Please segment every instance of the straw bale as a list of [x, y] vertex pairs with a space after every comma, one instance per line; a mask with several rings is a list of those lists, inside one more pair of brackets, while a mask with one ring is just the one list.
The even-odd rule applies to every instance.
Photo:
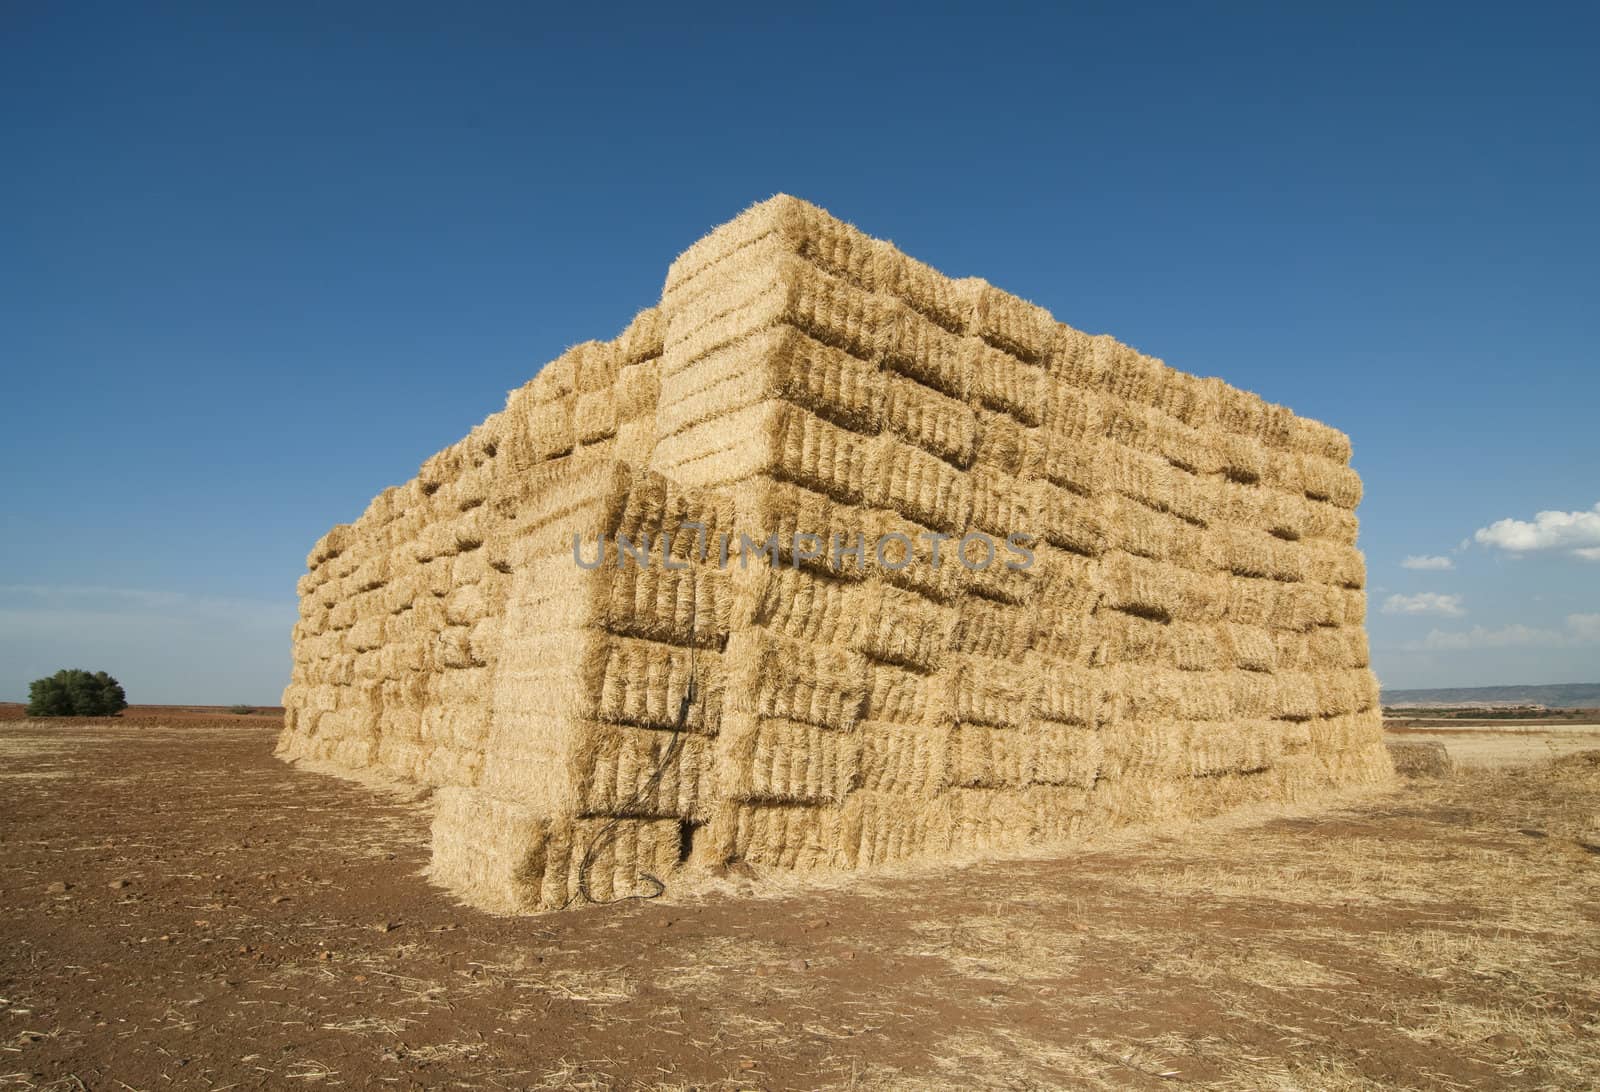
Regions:
[[570, 798], [576, 800], [580, 815], [623, 815], [636, 818], [682, 817], [703, 818], [713, 796], [716, 779], [716, 757], [712, 740], [705, 736], [584, 721], [577, 727], [573, 760], [564, 772], [571, 782]]
[[643, 567], [629, 563], [618, 567], [606, 566], [587, 576], [595, 588], [595, 620], [612, 633], [680, 645], [718, 646], [731, 629], [733, 605], [729, 574], [700, 563], [684, 570], [668, 569], [658, 563]]
[[1094, 497], [1109, 485], [1102, 478], [1102, 448], [1108, 446], [1105, 442], [1092, 437], [1078, 437], [1051, 425], [1041, 430], [1040, 438], [1043, 454], [1038, 470], [1039, 475], [1056, 485], [1085, 497]]
[[1433, 778], [1448, 778], [1454, 773], [1454, 763], [1445, 745], [1436, 741], [1387, 742], [1387, 748], [1397, 774], [1408, 779]]
[[828, 575], [787, 568], [767, 569], [764, 565], [752, 580], [742, 582], [749, 606], [739, 613], [740, 623], [760, 626], [773, 633], [794, 640], [833, 645], [847, 644], [853, 641], [859, 618], [851, 608], [850, 583]]
[[1288, 447], [1298, 453], [1316, 456], [1343, 465], [1350, 461], [1352, 450], [1348, 435], [1331, 426], [1316, 420], [1295, 416], [1290, 423], [1290, 435]]
[[1031, 712], [1038, 704], [1046, 685], [1038, 664], [1029, 658], [1017, 663], [959, 654], [951, 654], [949, 669], [934, 678], [935, 708], [931, 711], [943, 724], [978, 724], [1000, 727], [1018, 728], [1027, 722]]
[[[920, 594], [939, 602], [952, 602], [963, 592], [970, 574], [954, 557], [954, 548], [958, 540], [891, 509], [872, 509], [860, 514], [856, 527], [864, 527], [874, 573], [888, 583]], [[845, 576], [854, 570], [846, 569]]]
[[1341, 509], [1353, 510], [1359, 505], [1362, 495], [1361, 481], [1357, 473], [1351, 468], [1314, 455], [1302, 455], [1299, 460], [1301, 480], [1305, 494], [1309, 499], [1328, 502]]
[[[841, 566], [833, 566], [831, 543], [850, 547], [875, 520], [865, 510], [839, 502], [795, 484], [756, 478], [738, 490], [740, 532], [730, 545], [730, 566], [743, 570], [753, 567], [767, 567], [774, 555], [778, 564], [859, 580], [867, 575], [867, 568], [857, 568], [853, 558], [843, 558]], [[746, 535], [753, 545], [748, 551], [743, 548]], [[776, 536], [769, 553], [765, 545]], [[865, 537], [870, 543], [874, 536], [868, 531]], [[808, 556], [813, 545], [816, 549], [815, 556]]]
[[1035, 778], [1038, 743], [1037, 732], [1022, 727], [994, 727], [986, 724], [958, 723], [951, 728], [950, 751], [947, 774], [950, 785], [961, 787], [1023, 786]]
[[965, 402], [969, 399], [974, 366], [968, 346], [964, 340], [933, 322], [907, 304], [886, 300], [881, 313], [876, 352], [865, 355], [881, 359], [887, 368], [948, 396]]
[[912, 726], [934, 723], [939, 704], [934, 700], [934, 677], [893, 665], [869, 662], [867, 666], [865, 702], [862, 711], [862, 719]]
[[856, 735], [859, 739], [858, 783], [863, 790], [902, 796], [927, 797], [935, 795], [947, 784], [950, 740], [953, 729], [881, 720], [863, 720], [857, 725]]
[[618, 418], [613, 390], [607, 388], [582, 394], [576, 399], [573, 418], [575, 441], [581, 444], [593, 443], [614, 436], [617, 430]]
[[1104, 496], [1096, 507], [1102, 516], [1102, 526], [1108, 530], [1108, 545], [1152, 561], [1167, 562], [1187, 568], [1211, 568], [1214, 560], [1207, 555], [1214, 537], [1171, 514], [1151, 507], [1147, 504], [1118, 494]]
[[851, 648], [878, 662], [895, 664], [923, 671], [934, 671], [939, 665], [956, 623], [957, 609], [874, 579], [855, 586], [845, 596], [846, 611], [856, 622]]
[[789, 718], [825, 728], [849, 729], [859, 717], [866, 698], [868, 662], [863, 655], [849, 650], [795, 641], [755, 630], [729, 642], [724, 665], [727, 676], [727, 700], [730, 708], [768, 718]]
[[1098, 351], [1095, 338], [1063, 323], [1057, 323], [1045, 362], [1046, 370], [1060, 387], [1069, 387], [1084, 391], [1098, 390], [1102, 385], [1100, 374], [1107, 364], [1105, 356]]
[[586, 694], [593, 695], [592, 715], [598, 719], [646, 728], [671, 729], [678, 725], [678, 715], [691, 678], [696, 680], [696, 700], [690, 704], [684, 730], [715, 733], [720, 723], [726, 667], [720, 661], [720, 654], [711, 650], [697, 650], [645, 640], [598, 634], [586, 637], [583, 655]]
[[1236, 575], [1271, 579], [1286, 582], [1298, 582], [1308, 578], [1308, 559], [1306, 550], [1298, 544], [1286, 542], [1266, 532], [1235, 526], [1213, 528], [1210, 539], [1218, 550], [1220, 567]]
[[[1136, 667], [1107, 669], [1117, 673], [1122, 690], [1122, 711], [1125, 716], [1136, 721], [1177, 720], [1226, 720], [1235, 713], [1228, 686], [1219, 685], [1219, 673], [1198, 673], [1140, 665]], [[1270, 677], [1248, 672], [1228, 672], [1227, 676], [1248, 679], [1250, 685], [1259, 686]]]
[[464, 750], [448, 747], [439, 747], [427, 753], [418, 775], [418, 779], [435, 786], [469, 786], [475, 784], [482, 759], [481, 752]]
[[1055, 339], [1055, 322], [1047, 310], [980, 281], [966, 328], [992, 345], [1030, 364], [1041, 365], [1048, 355]]
[[1377, 708], [1379, 700], [1376, 678], [1371, 671], [1364, 668], [1352, 669], [1328, 669], [1314, 673], [1310, 678], [1317, 715], [1326, 717], [1341, 716], [1360, 713]]
[[780, 252], [797, 254], [838, 275], [870, 287], [875, 283], [879, 242], [803, 200], [780, 194], [745, 211], [741, 216], [720, 227], [679, 256], [668, 270], [665, 295], [670, 300], [690, 286], [692, 281], [730, 255], [764, 242]]
[[781, 868], [796, 871], [852, 867], [855, 859], [854, 847], [845, 839], [845, 816], [842, 809], [801, 804], [751, 803], [729, 803], [725, 817], [719, 817], [716, 825], [726, 828], [729, 836], [729, 857], [755, 865]]
[[885, 391], [883, 426], [894, 435], [931, 453], [959, 468], [969, 467], [974, 456], [977, 436], [977, 413], [966, 403], [943, 394], [911, 378], [887, 373], [883, 377]]
[[1108, 548], [1111, 538], [1105, 506], [1046, 480], [1036, 480], [1028, 486], [1034, 491], [1038, 508], [1035, 527], [1046, 542], [1071, 552], [1097, 558]]
[[858, 791], [851, 796], [843, 810], [845, 822], [842, 832], [846, 838], [844, 854], [857, 867], [866, 868], [915, 857], [947, 852], [950, 846], [950, 823], [947, 796], [921, 801], [911, 807], [903, 797], [893, 793]]
[[1039, 426], [1043, 420], [1047, 377], [1042, 367], [1021, 360], [1007, 352], [993, 348], [977, 338], [968, 338], [965, 343], [972, 362], [968, 365], [970, 394], [978, 402], [989, 409], [1009, 414], [1025, 426]]
[[1234, 582], [1217, 575], [1193, 572], [1174, 566], [1150, 561], [1119, 550], [1111, 550], [1100, 560], [1099, 575], [1104, 604], [1111, 609], [1164, 621], [1178, 620], [1198, 622], [1217, 622], [1232, 604]]
[[1217, 424], [1223, 431], [1260, 439], [1263, 434], [1267, 410], [1267, 404], [1258, 394], [1229, 386], [1218, 379], [1212, 378], [1206, 381], [1215, 390], [1217, 406]]
[[1195, 475], [1210, 475], [1218, 472], [1216, 446], [1212, 434], [1189, 425], [1160, 409], [1144, 409], [1145, 425], [1141, 438], [1141, 449], [1165, 459], [1179, 469]]
[[1219, 643], [1227, 649], [1234, 666], [1243, 670], [1270, 673], [1276, 670], [1280, 665], [1279, 647], [1276, 643], [1273, 635], [1259, 625], [1228, 622], [1220, 626], [1218, 634]]
[[970, 298], [950, 280], [929, 266], [901, 252], [887, 241], [873, 240], [872, 283], [876, 290], [902, 299], [907, 305], [933, 323], [949, 331], [959, 333], [966, 328], [971, 308]]
[[795, 803], [841, 803], [855, 785], [859, 770], [860, 738], [853, 732], [843, 732], [800, 721], [739, 713], [726, 717], [717, 744], [717, 788], [731, 798], [744, 801]]
[[961, 600], [957, 610], [950, 613], [956, 616], [953, 628], [946, 627], [946, 636], [941, 643], [958, 652], [998, 659], [1009, 659], [1020, 656], [1030, 649], [1037, 626], [1032, 619], [1010, 606], [968, 595]]
[[[994, 544], [992, 550], [978, 537], [965, 544], [965, 555], [971, 564], [985, 566], [966, 573], [965, 584], [967, 593], [1000, 603], [1021, 606], [1030, 603], [1038, 586], [1043, 582], [1043, 570], [1036, 562], [1026, 568], [1023, 556], [1009, 552], [1014, 548], [1002, 541]], [[957, 540], [954, 544], [961, 551], [963, 540]]]
[[798, 258], [784, 257], [766, 264], [754, 276], [736, 277], [685, 305], [670, 321], [666, 357], [670, 369], [673, 360], [690, 360], [763, 329], [786, 324], [804, 331], [815, 339], [869, 360], [879, 356], [880, 331], [900, 304], [839, 279]]
[[1034, 628], [1030, 646], [1049, 663], [1073, 667], [1085, 667], [1104, 660], [1100, 637], [1094, 615], [1075, 610], [1061, 608], [1044, 599], [1031, 613]]
[[1033, 478], [1044, 476], [1050, 462], [1048, 448], [1049, 438], [1042, 429], [1025, 426], [1006, 414], [980, 409], [977, 413], [978, 428], [973, 463], [1020, 477]]
[[[767, 402], [758, 442], [770, 445], [770, 462], [761, 469], [777, 479], [801, 485], [848, 504], [887, 497], [883, 461], [886, 444], [905, 447], [897, 442], [865, 437], [832, 424], [806, 410], [784, 401]], [[930, 456], [908, 449], [938, 465], [951, 479], [957, 474]], [[908, 485], [920, 499], [927, 488], [918, 480]], [[915, 478], [917, 471], [902, 472]]]

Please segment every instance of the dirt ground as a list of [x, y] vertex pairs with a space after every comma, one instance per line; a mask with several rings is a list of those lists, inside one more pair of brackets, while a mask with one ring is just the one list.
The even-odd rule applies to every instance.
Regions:
[[219, 722], [0, 723], [0, 1089], [272, 1088], [989, 1089], [1210, 1087], [1232, 1089], [1597, 1088], [1600, 1078], [1600, 754], [1403, 786], [1330, 811], [1243, 819], [1180, 832], [1134, 834], [1045, 858], [1003, 861], [798, 890], [773, 887], [505, 920], [461, 908], [419, 876], [427, 857], [427, 809], [273, 760], [274, 722], [261, 715]]

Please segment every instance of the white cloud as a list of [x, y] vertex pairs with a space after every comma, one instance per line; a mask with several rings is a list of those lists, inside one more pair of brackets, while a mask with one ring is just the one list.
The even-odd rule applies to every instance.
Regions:
[[1512, 624], [1492, 629], [1477, 625], [1466, 631], [1431, 630], [1423, 640], [1409, 643], [1403, 646], [1407, 651], [1459, 651], [1480, 649], [1531, 648], [1567, 648], [1600, 642], [1600, 613], [1567, 615], [1565, 631], [1532, 627], [1520, 624]]
[[1460, 595], [1425, 592], [1413, 595], [1394, 594], [1388, 597], [1381, 608], [1384, 614], [1440, 614], [1452, 616], [1459, 616], [1465, 613]]
[[1520, 647], [1558, 647], [1565, 643], [1565, 636], [1558, 631], [1538, 629], [1519, 624], [1513, 624], [1495, 630], [1477, 625], [1466, 631], [1449, 631], [1433, 630], [1420, 642], [1414, 642], [1406, 647], [1411, 650], [1430, 651]]
[[1428, 571], [1448, 571], [1454, 569], [1454, 562], [1450, 557], [1439, 555], [1412, 555], [1402, 559], [1401, 566], [1406, 569]]
[[1538, 512], [1532, 521], [1502, 519], [1476, 531], [1474, 537], [1478, 543], [1510, 552], [1514, 555], [1537, 551], [1565, 549], [1584, 560], [1600, 560], [1600, 502], [1590, 510], [1566, 512], [1551, 510]]

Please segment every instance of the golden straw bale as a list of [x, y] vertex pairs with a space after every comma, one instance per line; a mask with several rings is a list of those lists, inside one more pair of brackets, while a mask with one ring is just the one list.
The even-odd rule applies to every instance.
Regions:
[[[886, 484], [884, 462], [889, 445], [905, 447], [890, 439], [866, 437], [839, 427], [806, 410], [785, 402], [767, 402], [768, 412], [754, 441], [769, 446], [771, 460], [762, 470], [780, 480], [801, 485], [848, 504], [888, 498], [891, 486]], [[937, 463], [948, 478], [957, 474], [942, 463]], [[903, 472], [917, 477], [918, 471]]]
[[737, 800], [789, 803], [841, 803], [856, 783], [860, 758], [860, 740], [856, 733], [833, 730], [801, 721], [739, 713], [726, 717], [717, 744], [717, 781], [720, 792]]
[[966, 342], [930, 320], [908, 305], [892, 300], [884, 307], [873, 358], [881, 359], [888, 369], [963, 402], [969, 399], [974, 365]]
[[1303, 455], [1299, 457], [1300, 477], [1305, 495], [1312, 500], [1328, 502], [1341, 509], [1353, 510], [1359, 505], [1362, 495], [1362, 485], [1358, 474], [1351, 468], [1314, 455]]
[[581, 444], [590, 444], [616, 435], [618, 420], [614, 392], [609, 388], [583, 393], [576, 400], [573, 418], [574, 439]]
[[1044, 476], [1049, 462], [1048, 437], [1042, 429], [1025, 426], [1006, 414], [980, 409], [977, 413], [977, 438], [974, 450], [974, 463], [1017, 476], [1031, 478]]
[[[962, 598], [957, 609], [951, 612], [956, 618], [953, 628], [946, 625], [941, 646], [947, 644], [953, 651], [997, 659], [1010, 659], [1020, 656], [1030, 649], [1037, 626], [1030, 617], [1012, 606], [969, 595]], [[937, 667], [937, 658], [926, 666]]]
[[988, 533], [1000, 540], [1013, 533], [1038, 534], [1042, 525], [1043, 487], [1048, 484], [1037, 480], [1026, 480], [988, 465], [979, 465], [970, 474], [972, 502], [966, 525], [971, 529]]
[[873, 240], [872, 271], [870, 282], [877, 291], [899, 298], [915, 311], [946, 330], [957, 333], [964, 331], [971, 309], [971, 299], [955, 283], [926, 264], [904, 254], [887, 241]]
[[1047, 377], [1042, 367], [1021, 360], [1007, 352], [993, 348], [977, 338], [967, 338], [964, 343], [970, 357], [969, 372], [970, 395], [986, 408], [1008, 414], [1024, 425], [1037, 426], [1043, 422]]
[[1102, 373], [1109, 364], [1108, 357], [1100, 350], [1095, 338], [1062, 323], [1057, 323], [1045, 363], [1047, 371], [1059, 385], [1086, 391], [1100, 390], [1103, 386]]
[[1104, 754], [1104, 738], [1100, 732], [1086, 727], [1047, 722], [1041, 722], [1030, 731], [1035, 748], [1031, 776], [1034, 783], [1073, 786], [1084, 789], [1092, 788], [1098, 777]]
[[672, 816], [703, 819], [715, 791], [716, 763], [714, 742], [706, 736], [585, 721], [580, 724], [572, 762], [565, 772], [571, 781], [571, 793], [581, 815], [624, 815], [639, 819]]
[[1098, 570], [1104, 605], [1112, 609], [1158, 620], [1181, 620], [1197, 622], [1218, 622], [1231, 604], [1234, 582], [1219, 575], [1194, 572], [1172, 565], [1154, 562], [1119, 550], [1112, 550], [1101, 559]]
[[929, 528], [941, 531], [956, 531], [966, 524], [971, 513], [972, 483], [967, 475], [925, 451], [886, 435], [880, 441], [878, 457], [878, 476], [869, 499], [874, 507], [892, 509]]
[[865, 703], [868, 674], [866, 657], [849, 650], [794, 641], [755, 630], [729, 642], [724, 663], [729, 707], [766, 718], [788, 718], [827, 728], [847, 729], [858, 719]]
[[1074, 553], [1097, 558], [1108, 548], [1111, 538], [1106, 506], [1044, 479], [1029, 484], [1036, 494], [1038, 509], [1036, 529], [1046, 542]]
[[757, 625], [775, 634], [795, 640], [835, 645], [849, 644], [853, 639], [859, 623], [858, 615], [850, 609], [849, 582], [828, 575], [784, 567], [768, 568], [762, 562], [759, 569], [748, 581], [740, 576], [740, 593], [746, 602], [738, 610], [738, 625]]
[[1348, 435], [1331, 426], [1316, 420], [1295, 416], [1290, 423], [1289, 449], [1297, 453], [1315, 456], [1343, 465], [1348, 463], [1351, 457], [1351, 445]]
[[1009, 662], [952, 653], [950, 670], [941, 673], [934, 679], [938, 704], [936, 714], [944, 724], [982, 724], [997, 727], [1018, 728], [1028, 721], [1031, 710], [1038, 705], [1045, 687], [1038, 663], [1025, 658], [1022, 662]]
[[591, 715], [601, 720], [647, 728], [668, 729], [678, 727], [679, 714], [692, 677], [696, 685], [696, 700], [689, 703], [684, 730], [716, 733], [721, 716], [723, 681], [728, 669], [720, 664], [720, 653], [609, 635], [586, 636], [583, 652], [584, 689], [593, 702]]
[[1365, 563], [1363, 555], [1354, 546], [1322, 540], [1313, 540], [1298, 544], [1298, 550], [1305, 556], [1305, 565], [1308, 579], [1346, 589], [1361, 590], [1365, 585]]
[[619, 369], [617, 382], [613, 390], [616, 418], [621, 423], [654, 416], [659, 402], [661, 383], [659, 358], [653, 358], [636, 363], [625, 365]]
[[[1123, 687], [1123, 714], [1136, 721], [1175, 720], [1224, 720], [1233, 715], [1228, 689], [1219, 686], [1214, 673], [1197, 673], [1142, 666], [1117, 670]], [[1266, 676], [1242, 672], [1229, 674], [1243, 675], [1257, 683]]]
[[883, 425], [892, 434], [933, 454], [960, 468], [970, 465], [975, 451], [978, 416], [972, 407], [922, 384], [914, 379], [892, 374], [885, 374]]
[[853, 867], [855, 847], [846, 839], [844, 814], [842, 809], [805, 804], [731, 803], [725, 815], [714, 822], [728, 832], [728, 857], [755, 865], [799, 871]]
[[980, 281], [966, 327], [968, 331], [1009, 354], [1030, 364], [1042, 364], [1048, 356], [1055, 340], [1055, 322], [1047, 310]]
[[952, 727], [947, 775], [951, 786], [974, 787], [1023, 786], [1033, 780], [1036, 768], [1037, 734], [1026, 727], [998, 727], [975, 723], [958, 723]]
[[1298, 544], [1286, 542], [1266, 532], [1238, 526], [1226, 526], [1212, 529], [1211, 540], [1218, 551], [1218, 561], [1221, 568], [1238, 576], [1264, 578], [1287, 582], [1299, 582], [1308, 577], [1308, 559], [1306, 550]]
[[1274, 635], [1260, 625], [1243, 624], [1229, 621], [1218, 628], [1219, 643], [1226, 648], [1234, 666], [1242, 670], [1270, 673], [1276, 670], [1280, 664], [1279, 647], [1275, 642]]
[[933, 677], [893, 665], [869, 662], [866, 680], [866, 698], [862, 713], [863, 719], [907, 725], [922, 725], [934, 723], [938, 704], [933, 699]]
[[945, 853], [949, 848], [949, 806], [945, 797], [918, 801], [914, 806], [896, 794], [861, 791], [851, 795], [842, 811], [845, 820], [846, 856], [858, 867], [864, 868], [917, 857]]
[[846, 612], [857, 621], [850, 647], [877, 662], [895, 664], [923, 671], [934, 671], [940, 664], [956, 623], [957, 609], [873, 578], [855, 586], [845, 596]]
[[948, 782], [947, 766], [952, 729], [893, 721], [863, 720], [857, 726], [856, 734], [860, 742], [858, 777], [861, 789], [903, 796], [929, 797], [937, 794]]
[[1213, 567], [1206, 551], [1214, 537], [1169, 513], [1157, 510], [1142, 502], [1117, 494], [1111, 494], [1101, 499], [1097, 507], [1102, 515], [1102, 524], [1107, 530], [1107, 545], [1153, 561], [1170, 563], [1196, 569]]

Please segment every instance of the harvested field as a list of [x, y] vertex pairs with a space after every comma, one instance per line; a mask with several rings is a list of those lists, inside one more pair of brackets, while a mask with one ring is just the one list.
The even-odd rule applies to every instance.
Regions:
[[0, 729], [6, 795], [0, 829], [0, 1089], [365, 1087], [730, 1089], [891, 1088], [1593, 1088], [1600, 1045], [1600, 755], [1385, 789], [1337, 812], [1264, 813], [1157, 833], [1118, 833], [1070, 855], [853, 879], [844, 885], [723, 892], [531, 918], [498, 918], [458, 906], [420, 875], [428, 859], [428, 807], [287, 767], [271, 758], [275, 720], [175, 724], [6, 722]]
[[1521, 765], [1589, 750], [1600, 748], [1600, 724], [1564, 724], [1558, 727], [1503, 727], [1403, 729], [1384, 729], [1387, 739], [1436, 742], [1443, 745], [1456, 765], [1489, 766]]

